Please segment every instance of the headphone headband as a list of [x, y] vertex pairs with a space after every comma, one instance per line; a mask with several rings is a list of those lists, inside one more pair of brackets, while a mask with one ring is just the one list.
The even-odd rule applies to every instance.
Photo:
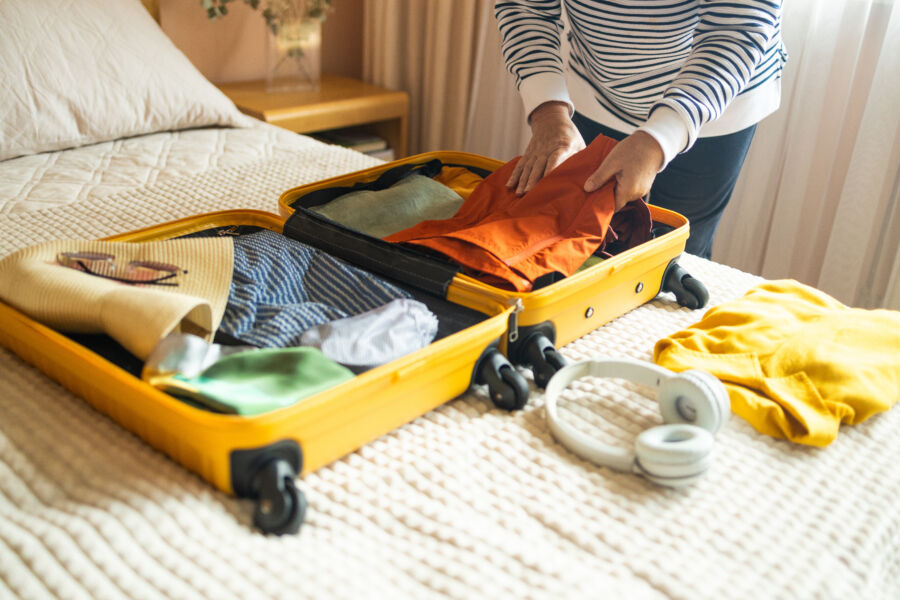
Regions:
[[[621, 471], [638, 473], [659, 484], [674, 487], [686, 485], [699, 477], [707, 468], [713, 443], [713, 433], [723, 423], [728, 411], [727, 396], [720, 382], [707, 373], [689, 372], [678, 374], [651, 363], [624, 358], [598, 361], [588, 360], [571, 364], [556, 372], [546, 387], [545, 406], [546, 420], [553, 436], [575, 454], [589, 461]], [[658, 395], [664, 419], [670, 424], [655, 427], [640, 434], [633, 450], [604, 444], [569, 425], [558, 416], [557, 398], [568, 385], [578, 379], [589, 376], [623, 378], [643, 385], [666, 390]], [[699, 407], [708, 415], [715, 415], [714, 419], [707, 419], [707, 428], [686, 424], [675, 408], [685, 400], [695, 409]]]
[[[557, 394], [571, 382], [583, 377], [622, 378], [651, 387], [659, 388], [664, 381], [676, 375], [672, 371], [648, 362], [625, 358], [594, 360], [581, 361], [568, 365], [556, 373], [559, 377]], [[549, 395], [549, 383], [547, 389]]]

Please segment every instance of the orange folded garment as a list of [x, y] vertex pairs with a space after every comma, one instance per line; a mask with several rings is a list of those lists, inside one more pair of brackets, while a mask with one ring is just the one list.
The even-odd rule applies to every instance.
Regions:
[[[584, 193], [583, 184], [616, 144], [615, 140], [600, 135], [590, 146], [569, 158], [535, 185], [532, 190], [520, 197], [505, 186], [520, 157], [506, 163], [477, 186], [456, 214], [450, 219], [424, 221], [410, 228], [384, 238], [387, 242], [415, 244], [439, 252], [464, 267], [467, 272], [489, 283], [522, 292], [531, 290], [534, 280], [543, 275], [557, 272], [567, 276], [576, 271], [606, 240], [614, 214], [614, 179], [595, 192]], [[610, 239], [630, 247], [649, 239], [651, 224], [649, 208], [639, 199], [617, 213]]]

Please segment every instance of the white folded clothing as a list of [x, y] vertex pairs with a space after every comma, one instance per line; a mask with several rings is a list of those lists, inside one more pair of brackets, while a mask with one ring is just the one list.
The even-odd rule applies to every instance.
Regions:
[[433, 340], [437, 333], [438, 319], [423, 303], [410, 299], [396, 299], [376, 309], [354, 316], [334, 321], [308, 329], [301, 335], [301, 345], [319, 348], [327, 357], [357, 372], [383, 364], [426, 346]]

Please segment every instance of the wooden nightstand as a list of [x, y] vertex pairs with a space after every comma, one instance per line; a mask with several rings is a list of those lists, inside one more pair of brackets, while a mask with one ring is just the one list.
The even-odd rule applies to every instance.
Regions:
[[269, 93], [265, 91], [265, 81], [259, 81], [219, 84], [221, 91], [232, 100], [241, 111], [254, 117], [298, 133], [311, 133], [353, 126], [383, 137], [394, 150], [396, 159], [407, 155], [407, 134], [409, 98], [406, 92], [387, 89], [345, 77], [323, 74], [319, 91]]

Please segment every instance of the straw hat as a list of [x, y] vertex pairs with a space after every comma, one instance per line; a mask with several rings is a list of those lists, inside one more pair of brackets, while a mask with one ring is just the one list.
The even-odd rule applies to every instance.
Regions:
[[[25, 248], [0, 260], [0, 299], [38, 321], [60, 331], [78, 333], [106, 333], [139, 358], [145, 359], [161, 339], [172, 332], [192, 333], [210, 341], [222, 318], [228, 298], [233, 269], [233, 243], [231, 238], [205, 237], [141, 243], [71, 240], [52, 241]], [[88, 252], [114, 255], [116, 264], [123, 265], [133, 261], [149, 261], [178, 265], [178, 276], [166, 282], [178, 285], [129, 284], [91, 274], [57, 263], [57, 255], [62, 252]]]

